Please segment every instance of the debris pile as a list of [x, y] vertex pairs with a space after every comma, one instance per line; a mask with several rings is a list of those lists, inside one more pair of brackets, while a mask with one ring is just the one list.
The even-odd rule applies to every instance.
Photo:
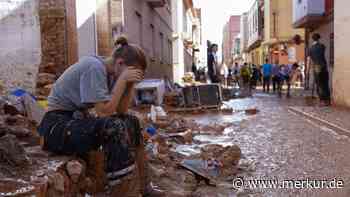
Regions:
[[[232, 122], [209, 125], [203, 125], [175, 113], [168, 114], [163, 108], [152, 106], [151, 114], [132, 112], [143, 121], [146, 156], [149, 162], [147, 168], [151, 182], [162, 190], [166, 190], [169, 196], [209, 196], [219, 191], [214, 187], [219, 182], [228, 184], [228, 178], [237, 175], [242, 152], [237, 145], [226, 145], [212, 144], [196, 140], [196, 136], [206, 134], [217, 136], [224, 135], [224, 130], [233, 126]], [[17, 193], [21, 195], [31, 194], [39, 197], [82, 196], [89, 194], [96, 194], [103, 191], [105, 187], [104, 161], [103, 152], [93, 152], [89, 154], [89, 158], [84, 160], [73, 157], [57, 157], [42, 150], [39, 142], [34, 123], [21, 114], [0, 114], [0, 191], [0, 195]], [[186, 155], [176, 150], [182, 146], [193, 147], [198, 152]], [[1, 185], [8, 185], [2, 188]]]
[[[57, 157], [46, 152], [41, 149], [39, 136], [37, 135], [35, 123], [24, 116], [16, 113], [12, 114], [6, 114], [2, 107], [0, 111], [0, 196], [26, 196], [49, 197], [74, 196], [85, 196], [85, 194], [92, 194], [101, 191], [99, 180], [101, 179], [99, 173], [103, 168], [98, 163], [98, 156], [91, 154], [90, 164], [91, 170], [86, 169], [87, 164], [83, 160], [72, 157]], [[102, 185], [102, 190], [105, 188]]]
[[[55, 74], [47, 73], [39, 73], [38, 76], [37, 81], [36, 94], [39, 98], [40, 97], [44, 98], [48, 96], [51, 90], [52, 86], [57, 78]], [[49, 67], [48, 68], [49, 70]]]
[[7, 134], [0, 138], [0, 171], [7, 174], [13, 175], [14, 173], [18, 173], [21, 169], [26, 167], [30, 162], [30, 161], [26, 154], [24, 149], [20, 144], [15, 135]]
[[[219, 182], [227, 182], [228, 178], [235, 176], [238, 172], [238, 165], [241, 158], [241, 151], [239, 147], [235, 145], [229, 146], [224, 146], [216, 144], [204, 144], [195, 140], [195, 136], [203, 133], [208, 133], [214, 135], [222, 135], [224, 130], [232, 126], [232, 123], [226, 123], [210, 125], [201, 125], [192, 120], [187, 119], [173, 114], [171, 115], [166, 115], [167, 118], [158, 119], [154, 122], [150, 118], [145, 120], [146, 130], [146, 147], [147, 157], [149, 161], [149, 168], [152, 182], [163, 190], [169, 191], [169, 196], [196, 196], [197, 191], [215, 185]], [[187, 155], [177, 151], [177, 147], [184, 146], [189, 146], [200, 147], [197, 154], [191, 154]]]

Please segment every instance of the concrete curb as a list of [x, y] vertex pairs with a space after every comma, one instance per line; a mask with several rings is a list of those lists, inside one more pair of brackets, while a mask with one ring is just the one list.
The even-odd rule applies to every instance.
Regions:
[[303, 111], [295, 107], [290, 107], [289, 106], [288, 111], [301, 115], [306, 118], [312, 121], [316, 122], [325, 126], [335, 131], [339, 134], [348, 136], [349, 138], [350, 136], [350, 130], [344, 128], [328, 121], [320, 118], [309, 113]]

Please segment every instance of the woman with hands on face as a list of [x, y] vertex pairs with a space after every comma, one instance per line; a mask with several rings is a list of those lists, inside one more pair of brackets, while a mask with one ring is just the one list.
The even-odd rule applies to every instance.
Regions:
[[[143, 143], [143, 139], [141, 133], [141, 127], [139, 121], [136, 117], [126, 114], [129, 105], [132, 100], [134, 87], [137, 83], [143, 80], [145, 71], [147, 67], [147, 61], [144, 53], [141, 48], [135, 45], [129, 44], [125, 37], [120, 37], [115, 44], [115, 48], [111, 56], [106, 58], [95, 56], [82, 57], [80, 61], [69, 67], [59, 78], [55, 83], [48, 98], [48, 111], [37, 129], [43, 140], [43, 149], [57, 154], [66, 155], [75, 155], [83, 157], [91, 151], [103, 149], [105, 160], [105, 171], [109, 188], [118, 188], [118, 185], [123, 184], [124, 179], [130, 179], [137, 169], [141, 177], [143, 177], [144, 165], [143, 156], [139, 157], [135, 150], [140, 150], [142, 153]], [[96, 110], [97, 117], [93, 117], [85, 112], [92, 108]], [[146, 192], [146, 182], [141, 180], [142, 186]], [[79, 119], [75, 114], [80, 114]]]

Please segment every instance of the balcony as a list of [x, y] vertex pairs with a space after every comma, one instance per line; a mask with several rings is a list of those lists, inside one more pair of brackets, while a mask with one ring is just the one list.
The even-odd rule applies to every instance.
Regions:
[[315, 26], [324, 20], [324, 18], [326, 10], [325, 0], [293, 0], [293, 26], [296, 28], [302, 28]]
[[146, 0], [147, 3], [153, 8], [157, 8], [164, 7], [166, 4], [166, 0]]

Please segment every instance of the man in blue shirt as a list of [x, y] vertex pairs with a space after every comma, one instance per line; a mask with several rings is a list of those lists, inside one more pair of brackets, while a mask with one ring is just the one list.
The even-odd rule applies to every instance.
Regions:
[[270, 84], [272, 69], [272, 65], [267, 62], [269, 62], [267, 58], [266, 61], [266, 63], [262, 65], [263, 69], [263, 91], [269, 93], [270, 88]]

